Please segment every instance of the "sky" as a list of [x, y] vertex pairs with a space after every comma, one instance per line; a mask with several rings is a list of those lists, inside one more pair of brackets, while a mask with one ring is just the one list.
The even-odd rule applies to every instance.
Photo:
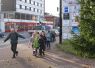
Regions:
[[59, 14], [58, 10], [57, 12], [57, 7], [59, 7], [59, 0], [45, 0], [45, 12], [47, 12], [55, 16], [58, 16]]

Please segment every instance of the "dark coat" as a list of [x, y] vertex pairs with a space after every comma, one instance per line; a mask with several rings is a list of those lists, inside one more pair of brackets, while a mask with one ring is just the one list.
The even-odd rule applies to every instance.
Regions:
[[46, 38], [46, 37], [41, 35], [39, 41], [39, 47], [44, 50], [45, 50]]
[[9, 38], [11, 43], [11, 44], [15, 44], [16, 43], [17, 45], [18, 41], [18, 37], [25, 39], [26, 38], [16, 32], [11, 32], [4, 41], [5, 43]]
[[42, 37], [44, 41], [45, 46], [46, 44], [46, 40], [47, 42], [46, 36], [42, 36]]

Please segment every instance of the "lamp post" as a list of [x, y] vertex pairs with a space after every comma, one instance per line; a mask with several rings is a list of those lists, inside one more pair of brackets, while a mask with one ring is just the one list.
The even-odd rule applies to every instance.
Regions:
[[59, 5], [60, 3], [60, 11], [59, 15], [60, 15], [59, 21], [60, 25], [59, 24], [60, 29], [59, 40], [59, 44], [62, 44], [62, 0], [60, 0]]

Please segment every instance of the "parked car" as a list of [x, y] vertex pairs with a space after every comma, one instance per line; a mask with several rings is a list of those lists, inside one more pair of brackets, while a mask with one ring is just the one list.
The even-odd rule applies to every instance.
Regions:
[[54, 31], [57, 37], [58, 35], [59, 37], [59, 31], [56, 29], [51, 29], [51, 31]]

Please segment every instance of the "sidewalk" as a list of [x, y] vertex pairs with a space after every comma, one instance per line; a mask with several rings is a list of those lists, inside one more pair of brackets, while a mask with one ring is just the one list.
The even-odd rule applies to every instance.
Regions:
[[[30, 48], [27, 46], [25, 46], [25, 44], [23, 45], [24, 44], [20, 45], [22, 44], [18, 45], [18, 47], [19, 55], [15, 58], [17, 59], [12, 59], [12, 52], [10, 51], [10, 47], [9, 46], [2, 48], [0, 48], [0, 68], [50, 68], [48, 67], [56, 68], [54, 67], [50, 64], [47, 63], [42, 60], [40, 59], [42, 58], [37, 58], [33, 56], [32, 57], [32, 52], [31, 48]], [[27, 45], [27, 44], [26, 44], [26, 45]]]
[[63, 52], [56, 48], [58, 47], [54, 46], [58, 43], [58, 38], [57, 41], [54, 43], [52, 43], [52, 47], [51, 50], [48, 50], [47, 53], [48, 56], [51, 56], [51, 60], [48, 60], [54, 62], [50, 64], [54, 64], [57, 68], [95, 68], [95, 59], [86, 59], [78, 57], [68, 53], [64, 52]]

